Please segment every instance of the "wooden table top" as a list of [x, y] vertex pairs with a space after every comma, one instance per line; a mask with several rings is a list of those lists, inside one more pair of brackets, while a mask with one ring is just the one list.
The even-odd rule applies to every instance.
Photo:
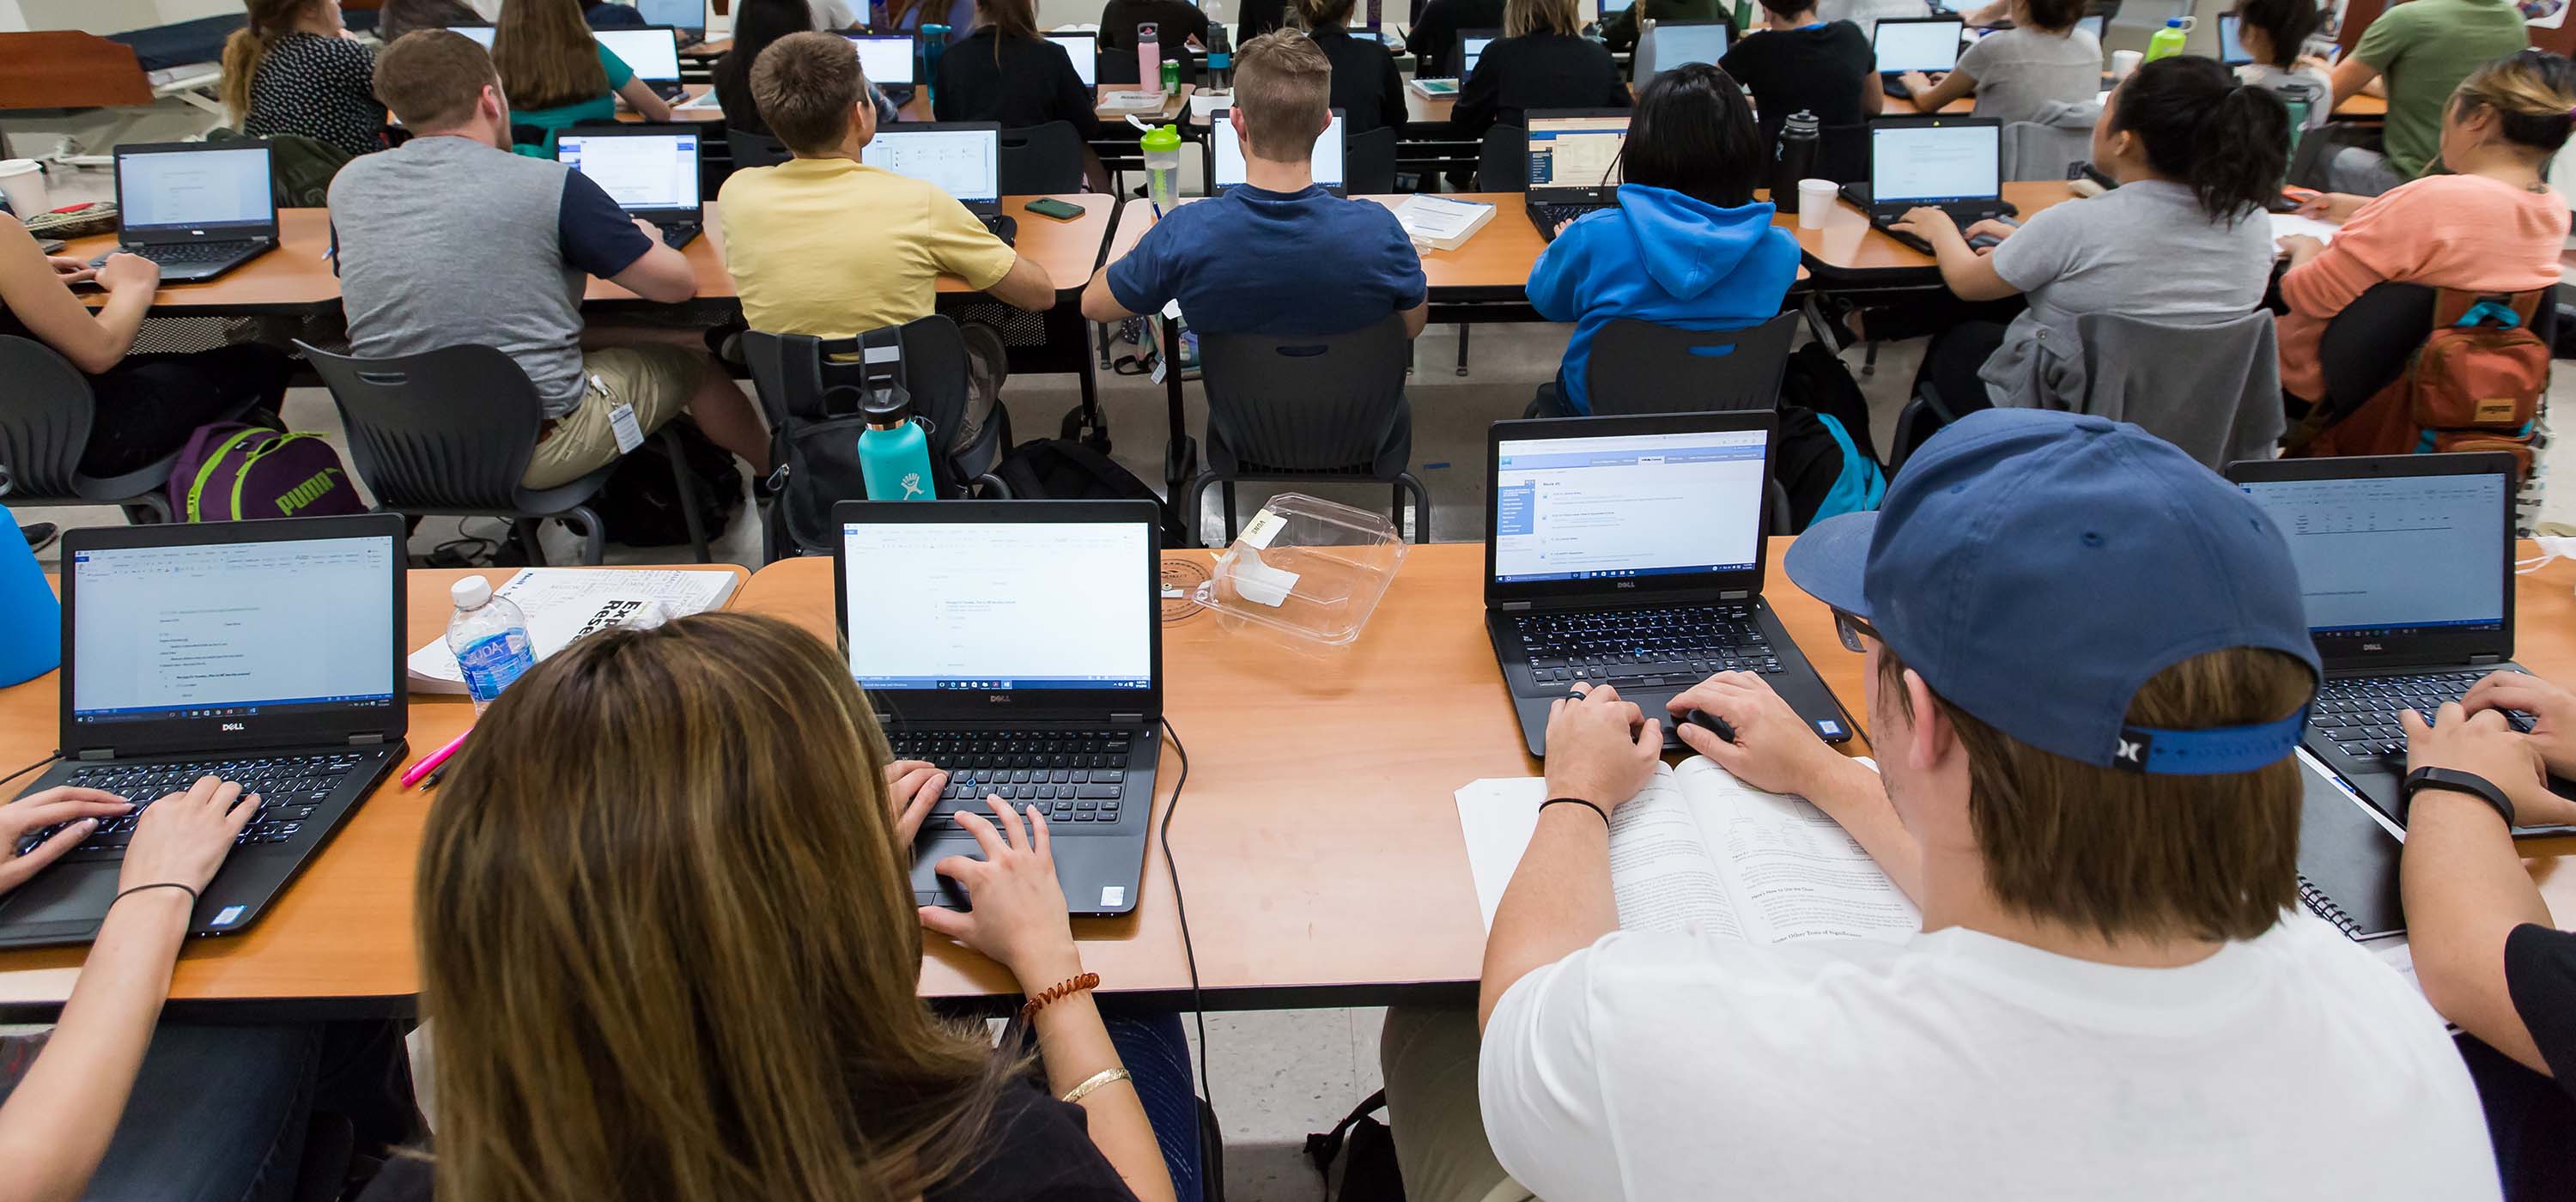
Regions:
[[2388, 110], [2386, 97], [2357, 92], [2332, 109], [2331, 116], [2337, 119], [2361, 119], [2384, 118]]
[[[1152, 123], [1170, 123], [1187, 110], [1187, 98], [1197, 89], [1195, 84], [1183, 83], [1177, 93], [1167, 95], [1163, 107], [1156, 111], [1114, 110], [1103, 107], [1095, 109], [1095, 116], [1104, 123], [1114, 123], [1132, 135], [1132, 127], [1125, 127], [1124, 118], [1131, 114]], [[930, 121], [935, 119], [928, 88], [916, 87], [912, 95], [898, 111], [903, 121]], [[1105, 104], [1110, 93], [1140, 91], [1136, 85], [1123, 84], [1105, 85], [1096, 86], [1099, 102]]]
[[[1415, 124], [1451, 122], [1456, 96], [1434, 98], [1426, 97], [1409, 86], [1406, 91], [1407, 121]], [[1942, 113], [1955, 115], [1973, 112], [1974, 97], [1964, 97], [1943, 107]], [[1915, 116], [1907, 105], [1902, 113], [1895, 107], [1902, 103], [1892, 100], [1888, 116]], [[1632, 97], [1637, 86], [1631, 82], [1630, 90]]]
[[[722, 109], [712, 100], [713, 84], [687, 85], [687, 94], [682, 100], [671, 102], [671, 124], [713, 124], [724, 120]], [[620, 104], [615, 118], [619, 123], [632, 124], [644, 123], [642, 116], [630, 108]]]
[[[1797, 214], [1777, 213], [1773, 223], [1794, 233], [1809, 264], [1837, 274], [1883, 271], [1921, 272], [1936, 267], [1934, 259], [1901, 243], [1871, 225], [1866, 214], [1848, 201], [1836, 200], [1822, 229], [1799, 228]], [[2007, 182], [2002, 187], [2003, 197], [2017, 208], [2023, 220], [2038, 211], [2076, 198], [2061, 181]], [[1769, 197], [1766, 189], [1758, 195]]]
[[[281, 248], [214, 280], [187, 284], [164, 284], [156, 295], [152, 311], [159, 314], [336, 308], [340, 298], [339, 280], [326, 256], [331, 244], [327, 209], [281, 209]], [[1041, 264], [1062, 293], [1077, 292], [1093, 271], [1119, 203], [1112, 195], [1082, 194], [1055, 198], [1084, 208], [1084, 215], [1068, 223], [1030, 213], [1024, 206], [1036, 197], [1006, 197], [1002, 209], [1019, 223], [1018, 250]], [[699, 299], [731, 299], [738, 294], [724, 263], [718, 203], [705, 205], [705, 232], [682, 251], [695, 272]], [[649, 304], [608, 280], [591, 279], [585, 304]], [[115, 234], [75, 240], [64, 253], [92, 258], [116, 247]], [[973, 292], [961, 278], [941, 277], [936, 290], [949, 294]], [[95, 306], [105, 301], [102, 293], [84, 292], [83, 299]]]
[[[1452, 794], [1471, 779], [1534, 775], [1484, 627], [1480, 543], [1416, 545], [1362, 638], [1336, 658], [1314, 659], [1226, 629], [1217, 614], [1200, 612], [1165, 627], [1166, 709], [1192, 757], [1188, 787], [1170, 833], [1188, 900], [1204, 988], [1314, 1006], [1357, 991], [1470, 982], [1478, 975], [1483, 933]], [[191, 942], [179, 962], [174, 999], [403, 999], [418, 988], [410, 941], [413, 862], [428, 796], [389, 788], [367, 803], [268, 916], [241, 936]], [[1160, 846], [1149, 851], [1140, 909], [1126, 918], [1076, 921], [1087, 964], [1111, 991], [1181, 991], [1189, 980]], [[2561, 562], [2517, 580], [2521, 663], [2553, 679], [2576, 679], [2576, 563]], [[732, 607], [781, 617], [835, 639], [831, 561], [806, 557], [767, 566], [738, 591]], [[1765, 598], [1854, 718], [1865, 722], [1860, 657], [1839, 648], [1828, 611], [1775, 571]], [[51, 747], [57, 686], [49, 676], [0, 692], [0, 762], [25, 762]], [[0, 1003], [42, 1008], [68, 994], [82, 949], [0, 953]], [[924, 995], [982, 995], [1011, 989], [1000, 968], [959, 948], [934, 944], [920, 979]], [[2525, 845], [2550, 906], [2576, 914], [2576, 838]], [[415, 646], [438, 634], [453, 572], [412, 572], [410, 636]], [[416, 754], [452, 736], [472, 713], [462, 697], [416, 700], [410, 741]], [[1159, 823], [1180, 764], [1166, 743], [1154, 813]], [[1182, 551], [1169, 557], [1207, 565], [1214, 552]], [[1775, 565], [1791, 540], [1770, 542]]]

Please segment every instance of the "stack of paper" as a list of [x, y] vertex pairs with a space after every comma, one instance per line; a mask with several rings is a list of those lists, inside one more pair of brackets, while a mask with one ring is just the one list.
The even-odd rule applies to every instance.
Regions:
[[1494, 216], [1495, 205], [1462, 201], [1442, 197], [1417, 194], [1390, 208], [1416, 246], [1442, 250], [1457, 250]]
[[[536, 656], [542, 659], [590, 632], [618, 625], [647, 624], [722, 607], [738, 583], [734, 572], [722, 570], [637, 570], [524, 568], [494, 593], [515, 603], [526, 615]], [[465, 693], [461, 671], [443, 637], [416, 650], [408, 659], [410, 690], [416, 693]]]
[[1429, 99], [1453, 99], [1459, 94], [1461, 80], [1445, 78], [1417, 78], [1410, 80], [1408, 86], [1417, 94]]
[[1114, 112], [1158, 112], [1165, 106], [1165, 95], [1158, 91], [1114, 91], [1106, 94], [1100, 104], [1100, 110]]
[[2330, 245], [2339, 228], [2337, 224], [2297, 214], [2274, 213], [2269, 215], [2272, 235], [2276, 239], [2292, 235], [2305, 235], [2316, 238], [2320, 242]]

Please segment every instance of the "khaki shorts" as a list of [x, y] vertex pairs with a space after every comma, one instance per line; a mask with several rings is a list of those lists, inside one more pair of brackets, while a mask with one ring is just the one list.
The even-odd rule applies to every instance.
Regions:
[[642, 432], [651, 434], [684, 411], [706, 368], [699, 354], [675, 346], [643, 345], [589, 350], [584, 353], [584, 392], [578, 409], [547, 422], [523, 479], [524, 486], [536, 490], [560, 486], [615, 462], [620, 456], [611, 423], [611, 411], [619, 404], [632, 404]]

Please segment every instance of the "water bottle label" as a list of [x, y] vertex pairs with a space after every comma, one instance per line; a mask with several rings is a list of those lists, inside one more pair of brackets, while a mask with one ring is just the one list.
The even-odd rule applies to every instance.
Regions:
[[527, 633], [515, 630], [486, 637], [468, 646], [457, 658], [469, 695], [478, 703], [489, 703], [534, 664]]

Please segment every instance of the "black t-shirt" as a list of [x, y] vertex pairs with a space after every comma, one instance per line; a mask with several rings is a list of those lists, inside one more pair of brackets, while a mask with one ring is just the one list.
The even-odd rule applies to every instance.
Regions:
[[1861, 106], [1861, 85], [1866, 77], [1876, 87], [1872, 42], [1850, 21], [1837, 21], [1786, 30], [1765, 30], [1748, 35], [1729, 49], [1719, 65], [1754, 94], [1763, 146], [1770, 147], [1787, 115], [1802, 111], [1812, 112], [1823, 126], [1855, 126], [1868, 119]]
[[1086, 142], [1099, 134], [1094, 91], [1084, 85], [1064, 49], [1044, 39], [1005, 37], [988, 25], [949, 46], [941, 58], [935, 95], [935, 118], [940, 121], [994, 121], [1011, 130], [1060, 121], [1069, 122]]
[[2561, 1089], [2576, 1095], [2576, 935], [2529, 923], [2512, 930], [2505, 949], [2505, 971], [2509, 994], [2517, 1012]]
[[[1086, 1113], [1079, 1107], [1040, 1093], [1032, 1084], [1020, 1083], [1007, 1087], [998, 1099], [990, 1127], [978, 1143], [989, 1150], [989, 1156], [925, 1192], [922, 1202], [1135, 1202], [1133, 1193], [1088, 1137]], [[434, 1202], [432, 1163], [406, 1157], [394, 1157], [361, 1196], [360, 1202]]]
[[1402, 125], [1406, 115], [1405, 88], [1390, 51], [1379, 41], [1354, 37], [1344, 30], [1332, 29], [1313, 34], [1313, 41], [1333, 65], [1329, 107], [1345, 111], [1346, 135], [1363, 134], [1388, 125]]
[[1438, 78], [1455, 70], [1455, 54], [1461, 29], [1502, 29], [1505, 0], [1429, 0], [1420, 7], [1417, 17], [1408, 30], [1405, 49], [1417, 59], [1417, 76]]
[[1451, 118], [1460, 137], [1479, 137], [1498, 121], [1520, 125], [1530, 109], [1628, 108], [1633, 102], [1611, 53], [1599, 43], [1566, 34], [1535, 34], [1500, 39], [1487, 46], [1473, 73], [1463, 83]]

